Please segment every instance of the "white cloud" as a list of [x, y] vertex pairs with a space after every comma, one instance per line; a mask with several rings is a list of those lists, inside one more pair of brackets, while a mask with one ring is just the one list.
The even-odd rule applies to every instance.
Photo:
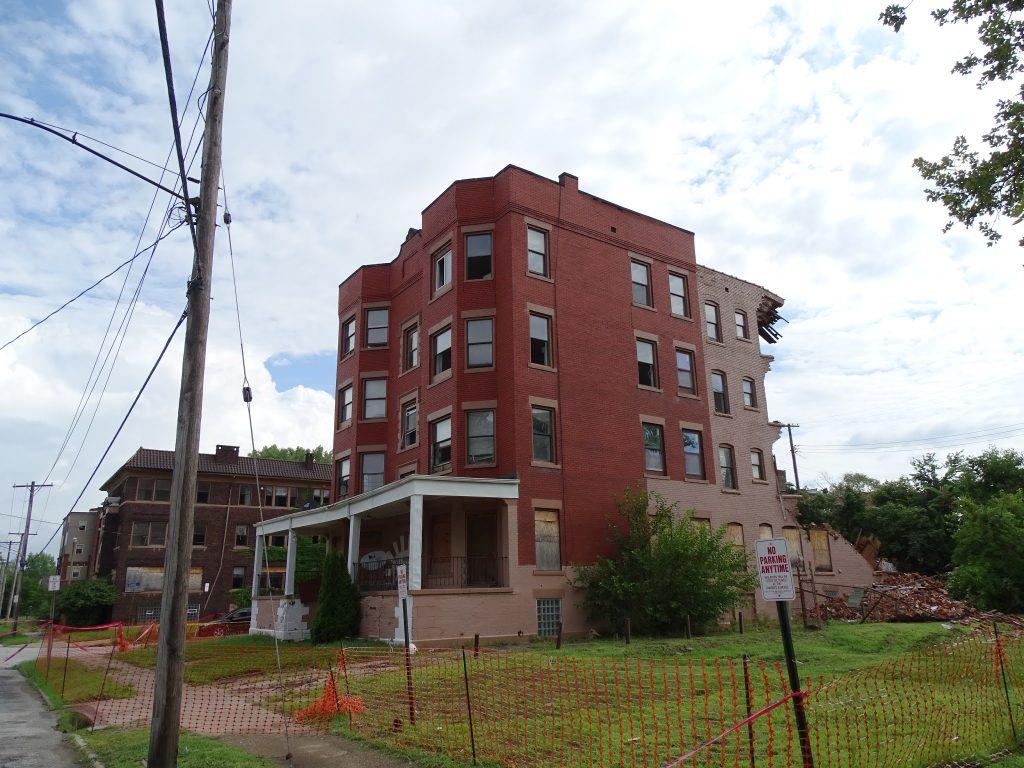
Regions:
[[[1015, 235], [990, 250], [976, 233], [942, 233], [943, 211], [925, 201], [912, 157], [941, 155], [959, 132], [976, 137], [989, 123], [993, 95], [947, 72], [972, 43], [971, 30], [936, 26], [921, 13], [897, 36], [876, 21], [880, 5], [793, 2], [769, 8], [754, 1], [723, 6], [542, 3], [473, 3], [344, 5], [308, 1], [283, 12], [269, 3], [235, 6], [227, 106], [225, 162], [258, 442], [315, 444], [330, 441], [331, 398], [301, 386], [278, 393], [265, 362], [277, 355], [322, 353], [336, 346], [336, 285], [361, 263], [389, 260], [425, 205], [455, 178], [491, 174], [511, 161], [552, 177], [564, 169], [578, 174], [585, 190], [696, 231], [700, 261], [766, 285], [786, 297], [784, 336], [768, 386], [771, 416], [801, 423], [803, 478], [855, 469], [890, 478], [905, 470], [907, 454], [812, 452], [812, 446], [928, 437], [1024, 421], [1015, 384], [1024, 379], [1024, 346], [1015, 318], [1023, 281]], [[0, 254], [0, 326], [11, 335], [131, 254], [151, 193], [146, 187], [32, 128], [0, 123]], [[73, 127], [162, 162], [171, 136], [152, 8], [103, 0], [81, 0], [53, 18], [27, 6], [0, 22], [0, 69], [6, 77], [1, 107]], [[54, 459], [109, 316], [118, 281], [114, 281], [0, 355], [1, 478], [12, 483], [39, 478]], [[55, 519], [69, 507], [181, 310], [190, 253], [182, 230], [159, 249], [97, 420], [67, 484], [53, 494], [46, 516]], [[202, 447], [247, 440], [226, 241], [219, 237]], [[99, 475], [104, 478], [138, 445], [172, 445], [180, 348], [176, 344]], [[202, 2], [168, 10], [177, 89], [182, 100], [209, 30]], [[94, 481], [84, 501], [98, 499]]]

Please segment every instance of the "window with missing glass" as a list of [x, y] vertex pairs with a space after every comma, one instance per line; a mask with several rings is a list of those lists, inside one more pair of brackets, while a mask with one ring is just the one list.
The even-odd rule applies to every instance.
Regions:
[[694, 370], [694, 354], [691, 350], [680, 349], [675, 349], [677, 377], [677, 385], [679, 390], [692, 394], [696, 394]]
[[720, 342], [722, 341], [721, 327], [719, 317], [719, 310], [718, 305], [712, 302], [708, 302], [704, 304], [705, 314], [706, 335], [709, 340]]
[[356, 342], [356, 320], [354, 315], [342, 323], [341, 330], [341, 356], [343, 357], [354, 351]]
[[734, 313], [735, 317], [735, 322], [736, 338], [749, 339], [749, 333], [746, 313], [740, 310], [736, 310]]
[[243, 547], [248, 545], [249, 527], [245, 524], [238, 524], [235, 528], [235, 547]]
[[689, 308], [689, 300], [687, 288], [687, 278], [683, 275], [673, 273], [669, 273], [669, 285], [671, 312], [672, 314], [685, 317], [689, 317], [690, 313]]
[[350, 485], [350, 459], [346, 457], [337, 461], [335, 465], [336, 483], [336, 487], [337, 499], [345, 498], [349, 495]]
[[720, 371], [711, 371], [711, 388], [713, 396], [713, 400], [714, 410], [718, 413], [727, 415], [730, 411], [725, 374]]
[[548, 367], [553, 367], [553, 357], [551, 339], [551, 318], [545, 315], [531, 312], [529, 316], [530, 326], [530, 347], [531, 363]]
[[719, 467], [722, 486], [728, 489], [735, 489], [738, 487], [737, 482], [734, 451], [732, 446], [727, 444], [719, 445]]
[[682, 435], [684, 454], [684, 471], [687, 478], [694, 479], [706, 479], [702, 439], [702, 434], [699, 430], [683, 429]]
[[386, 417], [386, 401], [387, 379], [363, 379], [363, 419], [374, 419]]
[[452, 420], [450, 416], [436, 420], [430, 424], [431, 441], [430, 466], [431, 472], [444, 471], [451, 468], [452, 446]]
[[256, 494], [256, 487], [253, 485], [245, 484], [239, 486], [237, 496], [239, 506], [252, 506], [256, 504], [257, 497]]
[[387, 308], [376, 308], [367, 310], [366, 315], [366, 345], [369, 347], [380, 347], [387, 346], [388, 342], [388, 322], [389, 312]]
[[417, 444], [418, 438], [418, 404], [416, 400], [412, 400], [403, 404], [401, 415], [401, 448], [407, 448]]
[[750, 454], [752, 477], [755, 480], [766, 480], [765, 473], [763, 453], [758, 449], [751, 449]]
[[636, 339], [636, 347], [638, 374], [638, 381], [640, 385], [654, 388], [658, 388], [658, 374], [656, 361], [657, 355], [657, 347], [655, 342], [643, 339]]
[[436, 254], [433, 259], [433, 283], [435, 294], [450, 284], [452, 276], [452, 252], [450, 246], [446, 246], [444, 249]]
[[409, 370], [418, 366], [418, 326], [414, 324], [403, 331], [403, 370]]
[[369, 452], [361, 454], [361, 492], [366, 492], [381, 487], [384, 483], [385, 454], [382, 452]]
[[758, 402], [756, 388], [753, 378], [742, 378], [742, 386], [744, 405], [751, 408], [757, 408]]
[[527, 228], [527, 241], [528, 271], [539, 276], [549, 277], [548, 243], [548, 234], [543, 230], [531, 227]]
[[273, 506], [278, 507], [285, 508], [290, 506], [290, 495], [288, 487], [280, 486], [276, 486], [274, 489], [274, 495]]
[[495, 410], [471, 410], [466, 412], [467, 450], [466, 465], [494, 464], [496, 459], [495, 452]]
[[196, 503], [210, 503], [211, 495], [211, 483], [201, 481], [196, 483], [196, 497], [195, 499]]
[[131, 543], [131, 547], [141, 547], [164, 546], [165, 542], [166, 528], [166, 523], [158, 521], [149, 522], [135, 521], [132, 526]]
[[232, 589], [239, 589], [245, 587], [246, 575], [246, 570], [245, 566], [234, 566], [232, 569], [232, 577], [231, 581]]
[[452, 365], [451, 353], [452, 337], [451, 327], [449, 327], [431, 336], [431, 342], [432, 364], [432, 375], [436, 377], [451, 369]]
[[651, 270], [648, 264], [636, 261], [631, 261], [631, 269], [632, 297], [633, 303], [644, 306], [653, 307], [653, 299], [651, 287]]
[[643, 422], [642, 427], [645, 462], [645, 471], [650, 473], [665, 474], [665, 457], [663, 427], [659, 424]]
[[468, 234], [465, 239], [466, 249], [466, 280], [472, 280], [488, 279], [493, 276], [492, 265], [492, 232]]
[[532, 406], [531, 410], [532, 416], [532, 430], [533, 458], [537, 461], [555, 463], [555, 430], [554, 409], [540, 406]]
[[339, 427], [345, 423], [351, 421], [353, 414], [353, 389], [352, 385], [346, 385], [338, 390], [338, 414], [337, 423]]
[[494, 322], [493, 318], [482, 318], [466, 320], [466, 342], [467, 368], [482, 368], [494, 366], [493, 345], [493, 332]]

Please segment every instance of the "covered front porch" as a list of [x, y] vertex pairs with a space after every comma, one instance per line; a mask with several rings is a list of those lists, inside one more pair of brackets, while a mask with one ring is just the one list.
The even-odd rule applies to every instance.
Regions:
[[[518, 493], [518, 480], [412, 476], [326, 507], [298, 512], [258, 524], [253, 569], [253, 608], [250, 633], [274, 635], [283, 639], [306, 639], [317, 606], [307, 592], [302, 599], [296, 592], [296, 545], [299, 536], [319, 536], [326, 542], [329, 551], [343, 551], [351, 575], [363, 596], [361, 636], [392, 640], [403, 640], [402, 610], [397, 598], [397, 575], [400, 564], [407, 567], [409, 594], [408, 609], [410, 636], [415, 639], [424, 635], [415, 632], [417, 596], [450, 596], [448, 608], [455, 609], [458, 597], [512, 592], [509, 558]], [[286, 535], [286, 556], [283, 596], [260, 595], [266, 540]], [[431, 601], [431, 635], [444, 631], [437, 602]]]

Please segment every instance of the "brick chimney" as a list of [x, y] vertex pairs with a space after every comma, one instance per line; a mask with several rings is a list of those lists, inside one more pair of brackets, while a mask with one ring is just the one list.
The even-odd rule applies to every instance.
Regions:
[[567, 172], [562, 172], [558, 178], [559, 184], [569, 190], [574, 192], [578, 192], [578, 177]]
[[239, 456], [239, 446], [223, 445], [216, 445], [215, 458], [216, 462], [224, 464], [238, 464]]
[[304, 462], [304, 466], [307, 470], [311, 470], [314, 464], [313, 453], [308, 450], [305, 455]]

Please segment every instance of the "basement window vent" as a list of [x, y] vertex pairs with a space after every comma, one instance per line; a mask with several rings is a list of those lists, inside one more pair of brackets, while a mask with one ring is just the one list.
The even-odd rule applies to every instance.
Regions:
[[545, 637], [552, 637], [557, 635], [558, 626], [561, 621], [561, 599], [557, 598], [539, 598], [537, 602], [538, 632], [538, 636]]

